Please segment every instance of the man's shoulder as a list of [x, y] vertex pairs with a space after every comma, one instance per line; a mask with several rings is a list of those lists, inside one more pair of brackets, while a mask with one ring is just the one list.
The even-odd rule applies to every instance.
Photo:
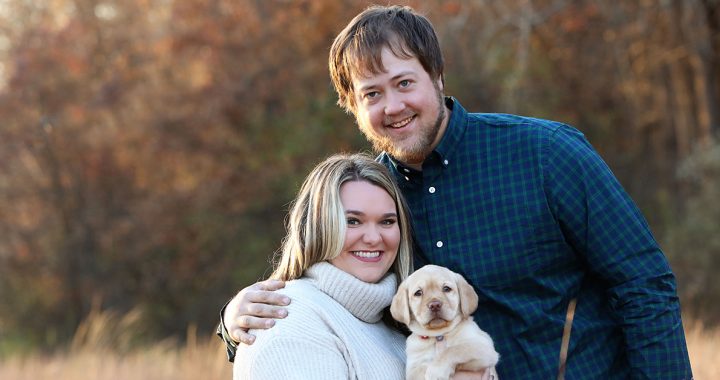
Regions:
[[497, 113], [468, 113], [468, 122], [476, 124], [488, 129], [493, 129], [512, 130], [516, 132], [551, 134], [555, 133], [557, 130], [565, 128], [573, 128], [561, 122], [551, 120], [513, 114]]

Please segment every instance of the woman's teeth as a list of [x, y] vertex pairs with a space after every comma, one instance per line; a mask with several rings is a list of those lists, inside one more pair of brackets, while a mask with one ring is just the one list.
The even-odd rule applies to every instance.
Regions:
[[377, 251], [352, 251], [353, 255], [364, 258], [374, 258], [379, 256], [381, 252]]

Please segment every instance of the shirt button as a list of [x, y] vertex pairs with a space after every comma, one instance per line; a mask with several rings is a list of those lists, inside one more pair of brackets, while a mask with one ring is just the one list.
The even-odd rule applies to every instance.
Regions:
[[441, 241], [437, 241], [436, 244], [437, 247], [439, 248], [443, 247], [444, 243]]
[[404, 179], [405, 177], [406, 181], [409, 181], [409, 177], [405, 176]]
[[405, 173], [409, 173], [411, 171], [407, 168], [403, 168], [403, 169]]
[[444, 165], [446, 165], [446, 167], [449, 163], [449, 162], [447, 159], [443, 161]]
[[434, 194], [436, 191], [435, 187], [429, 187], [428, 191], [432, 194]]

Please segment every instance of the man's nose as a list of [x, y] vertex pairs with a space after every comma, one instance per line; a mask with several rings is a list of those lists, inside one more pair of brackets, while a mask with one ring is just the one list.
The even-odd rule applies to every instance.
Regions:
[[392, 91], [388, 91], [386, 94], [385, 102], [385, 111], [384, 109], [386, 115], [395, 115], [401, 113], [405, 109], [405, 105], [404, 100], [402, 95]]

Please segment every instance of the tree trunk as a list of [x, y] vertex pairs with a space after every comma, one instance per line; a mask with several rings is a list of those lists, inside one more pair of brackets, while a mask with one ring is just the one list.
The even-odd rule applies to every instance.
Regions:
[[709, 44], [708, 51], [704, 55], [703, 60], [706, 71], [706, 89], [711, 133], [715, 136], [720, 135], [720, 1], [716, 0], [701, 0], [704, 7], [708, 31]]

